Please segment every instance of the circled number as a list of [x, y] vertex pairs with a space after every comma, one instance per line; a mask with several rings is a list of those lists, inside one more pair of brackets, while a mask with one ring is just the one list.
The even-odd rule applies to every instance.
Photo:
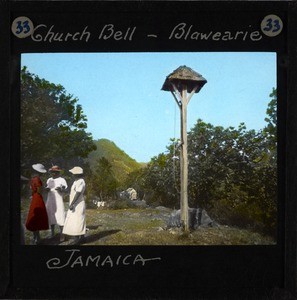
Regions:
[[34, 27], [32, 21], [28, 18], [23, 16], [15, 19], [12, 24], [11, 29], [14, 35], [18, 37], [19, 38], [25, 38], [29, 36], [33, 33]]
[[279, 17], [275, 15], [268, 15], [262, 20], [261, 25], [261, 29], [263, 33], [267, 36], [272, 37], [276, 36], [280, 34], [283, 28], [283, 23], [280, 17]]

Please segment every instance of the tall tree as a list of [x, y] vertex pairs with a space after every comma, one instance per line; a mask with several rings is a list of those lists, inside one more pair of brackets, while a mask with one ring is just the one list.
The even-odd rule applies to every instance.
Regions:
[[63, 165], [63, 167], [71, 167], [70, 163], [83, 163], [83, 158], [87, 157], [88, 153], [96, 149], [91, 134], [86, 132], [87, 124], [87, 119], [83, 112], [82, 106], [78, 104], [78, 99], [67, 93], [63, 86], [49, 82], [31, 73], [24, 67], [21, 71], [21, 164], [25, 173], [32, 163], [40, 162], [47, 166], [58, 163]]
[[277, 141], [277, 90], [274, 88], [271, 94], [269, 95], [271, 99], [268, 105], [268, 107], [266, 111], [267, 116], [266, 116], [265, 120], [267, 123], [263, 131], [264, 135], [269, 142], [271, 150], [272, 149], [276, 149]]
[[118, 183], [114, 175], [112, 168], [112, 164], [105, 157], [101, 157], [103, 158], [98, 159], [91, 177], [90, 178], [93, 195], [98, 197], [103, 201], [107, 200], [110, 197], [115, 195], [118, 184]]

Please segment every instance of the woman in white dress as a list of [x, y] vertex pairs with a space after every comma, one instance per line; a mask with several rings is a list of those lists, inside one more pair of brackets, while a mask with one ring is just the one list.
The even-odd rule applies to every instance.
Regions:
[[48, 216], [49, 224], [51, 228], [51, 236], [53, 237], [55, 234], [55, 225], [58, 225], [60, 228], [60, 235], [62, 232], [65, 220], [65, 209], [63, 199], [63, 195], [67, 188], [67, 183], [65, 179], [60, 176], [61, 169], [57, 166], [54, 166], [48, 170], [50, 171], [52, 177], [47, 180], [46, 189], [48, 192], [46, 206]]
[[84, 196], [85, 186], [85, 182], [83, 178], [83, 169], [77, 166], [68, 171], [73, 174], [75, 180], [71, 188], [70, 194], [69, 205], [69, 209], [67, 213], [65, 222], [63, 230], [63, 234], [76, 237], [74, 243], [78, 243], [83, 236], [86, 232], [85, 206], [85, 200]]

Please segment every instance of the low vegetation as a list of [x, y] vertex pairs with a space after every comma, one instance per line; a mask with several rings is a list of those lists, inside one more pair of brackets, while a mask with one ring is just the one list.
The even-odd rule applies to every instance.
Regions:
[[[138, 208], [116, 209], [87, 209], [86, 214], [87, 226], [88, 230], [81, 245], [164, 245], [246, 245], [270, 245], [276, 242], [271, 238], [249, 230], [226, 226], [219, 225], [215, 227], [201, 227], [186, 234], [179, 228], [167, 228], [167, 222], [172, 211], [171, 209], [161, 207], [159, 208]], [[50, 231], [42, 231], [41, 234], [42, 239], [41, 244], [46, 245], [71, 245], [73, 241], [70, 237], [66, 241], [60, 242], [60, 237], [58, 233], [54, 238], [50, 238]], [[23, 203], [22, 218], [24, 222], [28, 208], [28, 201]], [[31, 245], [32, 233], [26, 231], [26, 244]]]

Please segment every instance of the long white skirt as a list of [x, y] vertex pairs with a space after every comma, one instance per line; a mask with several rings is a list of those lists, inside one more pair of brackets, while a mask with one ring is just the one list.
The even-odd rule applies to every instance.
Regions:
[[53, 189], [49, 191], [46, 203], [46, 208], [48, 216], [49, 224], [50, 225], [54, 225], [56, 224], [60, 226], [63, 226], [65, 221], [65, 210], [64, 206], [63, 197], [59, 192]]
[[74, 236], [84, 235], [86, 233], [86, 229], [85, 208], [85, 202], [86, 201], [82, 200], [75, 206], [75, 210], [74, 211], [68, 210], [66, 217], [65, 224], [64, 222], [63, 234]]

